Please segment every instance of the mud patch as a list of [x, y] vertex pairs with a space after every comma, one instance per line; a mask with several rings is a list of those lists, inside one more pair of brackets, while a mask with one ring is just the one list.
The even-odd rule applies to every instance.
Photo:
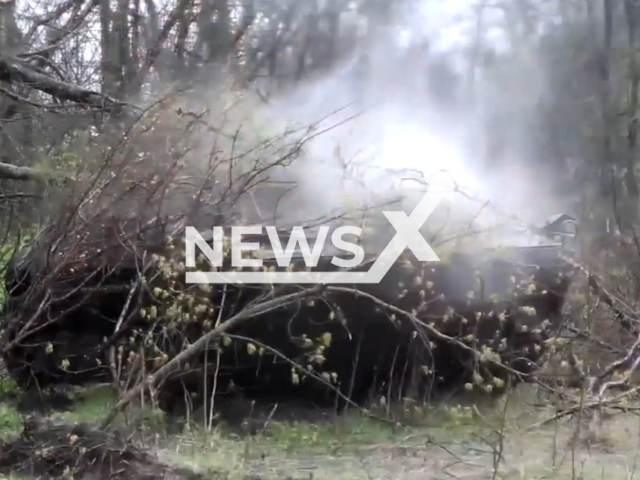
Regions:
[[86, 424], [55, 424], [32, 419], [25, 421], [23, 430], [19, 437], [1, 445], [0, 450], [0, 473], [10, 475], [43, 479], [66, 478], [89, 480], [123, 479], [132, 480], [187, 480], [224, 479], [225, 475], [217, 475], [213, 472], [205, 477], [186, 469], [175, 468], [162, 464], [154, 456], [135, 445], [117, 433], [99, 431]]

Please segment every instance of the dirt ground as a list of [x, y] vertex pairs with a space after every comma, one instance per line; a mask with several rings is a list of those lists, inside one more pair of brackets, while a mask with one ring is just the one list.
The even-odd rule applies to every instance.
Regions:
[[338, 418], [329, 412], [304, 412], [298, 407], [269, 407], [267, 415], [254, 408], [250, 420], [234, 424], [222, 422], [209, 431], [196, 419], [177, 433], [175, 425], [171, 434], [162, 414], [139, 407], [118, 421], [119, 434], [96, 431], [92, 426], [108, 409], [114, 399], [106, 389], [96, 389], [87, 393], [85, 399], [72, 410], [53, 414], [24, 430], [21, 416], [6, 403], [0, 410], [0, 431], [4, 444], [0, 454], [0, 469], [7, 478], [77, 478], [95, 480], [106, 478], [198, 480], [241, 479], [245, 480], [334, 479], [349, 480], [412, 479], [631, 479], [636, 477], [640, 435], [640, 417], [631, 410], [606, 417], [599, 423], [575, 417], [532, 428], [536, 423], [554, 416], [554, 409], [533, 405], [537, 400], [526, 386], [505, 397], [491, 401], [469, 398], [430, 408], [392, 407], [390, 413], [410, 426], [370, 418], [360, 412], [352, 411]]

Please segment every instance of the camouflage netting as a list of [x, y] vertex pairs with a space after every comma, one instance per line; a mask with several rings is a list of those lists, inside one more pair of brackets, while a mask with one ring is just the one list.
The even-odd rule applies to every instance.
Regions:
[[[173, 410], [184, 405], [184, 388], [189, 392], [195, 405], [211, 389], [216, 376], [217, 393], [224, 394], [239, 388], [251, 395], [305, 396], [317, 403], [323, 398], [334, 403], [336, 396], [331, 386], [358, 403], [366, 400], [369, 394], [391, 393], [395, 397], [426, 397], [436, 388], [466, 381], [488, 391], [502, 389], [511, 378], [496, 362], [525, 373], [532, 371], [543, 352], [545, 341], [558, 321], [571, 278], [571, 269], [560, 261], [554, 248], [541, 247], [491, 253], [481, 258], [455, 254], [442, 263], [419, 264], [409, 252], [396, 262], [380, 284], [330, 287], [303, 301], [248, 320], [212, 343], [158, 389], [162, 409]], [[184, 247], [175, 239], [166, 243], [167, 230], [159, 227], [154, 234], [138, 235], [138, 242], [101, 235], [100, 248], [86, 249], [61, 264], [39, 258], [37, 249], [15, 258], [6, 280], [10, 291], [3, 356], [12, 376], [26, 389], [60, 383], [82, 384], [109, 380], [114, 371], [130, 385], [144, 373], [159, 368], [202, 335], [250, 305], [309, 286], [232, 285], [222, 286], [184, 285]], [[323, 271], [336, 269], [324, 256], [317, 268]], [[428, 326], [455, 340], [437, 339], [428, 330]], [[474, 356], [463, 344], [481, 353]], [[357, 268], [368, 271], [370, 262]]]

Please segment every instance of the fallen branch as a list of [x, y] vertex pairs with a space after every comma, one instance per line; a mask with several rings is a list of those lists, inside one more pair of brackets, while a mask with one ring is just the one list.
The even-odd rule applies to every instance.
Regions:
[[[629, 384], [633, 374], [640, 368], [640, 334], [623, 357], [610, 363], [596, 376], [587, 376], [574, 354], [570, 354], [569, 363], [574, 372], [580, 377], [583, 387], [583, 397], [592, 398], [589, 402], [578, 401], [574, 399], [575, 405], [558, 412], [554, 415], [529, 427], [528, 431], [545, 425], [551, 422], [578, 412], [605, 407], [615, 407], [623, 399], [635, 393], [640, 391], [640, 386], [629, 388]], [[609, 390], [630, 388], [616, 397], [603, 399], [604, 394]], [[617, 372], [628, 367], [628, 370], [620, 380], [606, 380]]]
[[[623, 358], [613, 362], [598, 375], [594, 381], [592, 388], [593, 393], [600, 397], [601, 397], [608, 388], [619, 387], [617, 388], [625, 387], [628, 383], [630, 377], [640, 366], [640, 355], [638, 355], [640, 348], [640, 334], [634, 343]], [[625, 379], [621, 380], [605, 382], [606, 378], [611, 376], [620, 370], [630, 365], [631, 363], [631, 367]]]
[[43, 170], [35, 169], [30, 167], [18, 166], [3, 162], [0, 162], [0, 179], [24, 181], [39, 180], [44, 180], [52, 174]]
[[50, 95], [60, 100], [64, 100], [97, 108], [110, 110], [127, 105], [110, 97], [94, 91], [83, 88], [77, 85], [57, 80], [32, 69], [25, 63], [17, 59], [9, 57], [0, 57], [0, 81], [12, 84], [18, 83], [25, 84], [37, 90]]
[[579, 270], [587, 277], [588, 285], [601, 301], [608, 305], [616, 314], [616, 318], [624, 329], [628, 331], [632, 331], [632, 325], [640, 323], [640, 318], [634, 310], [622, 300], [609, 291], [603, 286], [604, 280], [598, 277], [595, 273], [591, 272], [584, 266], [572, 258], [564, 254], [560, 254], [561, 259], [569, 263], [570, 265]]
[[596, 400], [586, 403], [576, 405], [558, 412], [552, 416], [545, 419], [530, 426], [525, 430], [528, 432], [575, 413], [582, 410], [589, 410], [605, 406], [613, 406], [627, 397], [635, 393], [640, 392], [640, 385], [630, 390], [622, 393], [618, 396], [602, 400]]

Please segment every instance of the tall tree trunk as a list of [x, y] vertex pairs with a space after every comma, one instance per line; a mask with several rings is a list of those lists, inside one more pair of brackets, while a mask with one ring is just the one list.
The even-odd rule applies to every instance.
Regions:
[[484, 31], [484, 20], [486, 5], [486, 0], [484, 0], [477, 6], [476, 17], [476, 22], [473, 43], [471, 48], [466, 82], [465, 95], [465, 102], [471, 105], [474, 103], [475, 80], [477, 69], [484, 51], [483, 43]]
[[307, 14], [304, 31], [302, 32], [302, 44], [297, 57], [295, 73], [295, 81], [300, 81], [306, 72], [307, 64], [311, 51], [313, 43], [317, 41], [319, 20], [319, 12], [318, 5], [316, 0], [311, 0], [310, 10]]
[[[28, 118], [19, 120], [20, 124], [12, 125], [8, 122], [25, 114], [29, 107], [9, 96], [0, 93], [0, 154], [5, 155], [10, 158], [18, 158], [25, 162], [28, 156], [26, 149], [32, 140], [30, 127], [32, 120]], [[18, 53], [18, 48], [21, 43], [21, 33], [16, 22], [14, 1], [0, 2], [0, 55], [12, 55]], [[25, 138], [16, 138], [16, 126], [23, 124]], [[15, 87], [8, 83], [0, 82], [0, 87], [8, 91], [15, 91]]]
[[118, 79], [120, 83], [119, 90], [119, 97], [124, 98], [128, 95], [128, 83], [134, 79], [132, 75], [135, 71], [131, 62], [131, 45], [129, 28], [130, 10], [129, 0], [118, 0], [118, 10], [114, 27], [114, 39], [117, 43], [114, 47], [118, 53], [117, 65], [118, 71]]
[[638, 158], [638, 117], [640, 77], [640, 66], [638, 62], [638, 40], [638, 23], [640, 19], [640, 0], [625, 0], [625, 12], [628, 30], [629, 66], [629, 102], [627, 108], [627, 150], [625, 172], [625, 182], [626, 192], [629, 197], [629, 204], [631, 208], [628, 214], [632, 216], [630, 225], [635, 225], [638, 220], [637, 212], [640, 195], [638, 181], [636, 174], [636, 165]]
[[130, 65], [131, 69], [127, 73], [127, 84], [131, 84], [137, 76], [140, 59], [140, 49], [141, 23], [140, 0], [133, 0], [132, 24], [131, 29], [131, 58]]
[[[612, 115], [610, 73], [610, 69], [613, 34], [613, 6], [614, 0], [603, 0], [603, 38], [601, 46], [596, 50], [600, 52], [598, 61], [599, 81], [599, 96], [601, 116], [601, 128], [602, 136], [601, 141], [600, 172], [601, 192], [605, 201], [613, 207], [613, 218], [607, 214], [607, 226], [611, 225], [611, 219], [618, 225], [617, 216], [618, 203], [617, 198], [617, 184], [615, 163], [613, 158], [612, 137], [613, 127], [612, 122], [616, 120]], [[593, 28], [593, 34], [596, 39], [598, 28]], [[593, 21], [596, 21], [595, 13], [591, 12]]]
[[118, 76], [116, 71], [117, 65], [117, 53], [114, 48], [116, 46], [113, 40], [112, 23], [113, 23], [111, 6], [109, 0], [100, 0], [100, 18], [101, 40], [101, 66], [102, 88], [103, 93], [112, 97], [116, 91]]

